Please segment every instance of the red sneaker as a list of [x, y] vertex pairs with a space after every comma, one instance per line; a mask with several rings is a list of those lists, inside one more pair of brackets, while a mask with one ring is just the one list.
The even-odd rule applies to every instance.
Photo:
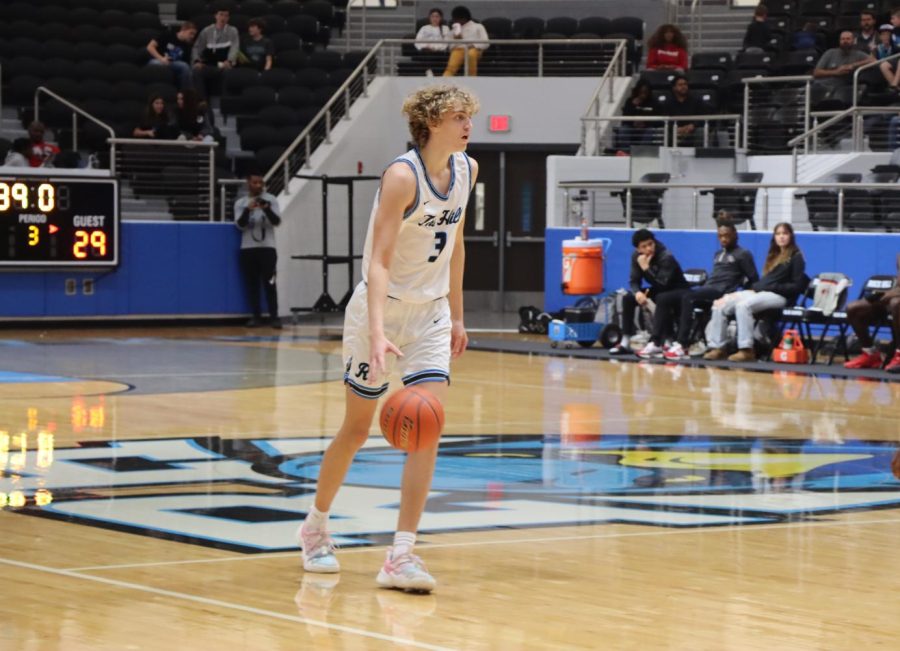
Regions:
[[900, 348], [895, 353], [890, 361], [885, 368], [887, 372], [900, 374]]
[[852, 369], [862, 369], [871, 368], [880, 369], [883, 362], [883, 358], [880, 352], [876, 351], [869, 353], [863, 351], [860, 355], [851, 360], [847, 361], [844, 365], [845, 368]]

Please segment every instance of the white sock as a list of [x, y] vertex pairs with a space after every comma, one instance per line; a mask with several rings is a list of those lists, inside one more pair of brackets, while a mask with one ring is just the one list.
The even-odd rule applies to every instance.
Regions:
[[329, 512], [321, 512], [314, 506], [312, 506], [309, 511], [305, 519], [305, 524], [310, 530], [321, 531], [326, 529], [327, 527]]
[[630, 336], [626, 335], [623, 335], [622, 340], [621, 338], [620, 346], [625, 347], [627, 347], [626, 348], [630, 346]]
[[392, 558], [396, 558], [405, 554], [411, 552], [416, 540], [416, 533], [412, 532], [408, 532], [396, 531], [394, 538], [392, 556]]

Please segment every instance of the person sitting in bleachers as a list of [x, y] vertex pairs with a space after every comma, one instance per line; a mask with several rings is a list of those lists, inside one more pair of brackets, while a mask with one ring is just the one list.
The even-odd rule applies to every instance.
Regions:
[[178, 139], [183, 139], [195, 141], [212, 142], [214, 138], [214, 130], [211, 117], [207, 103], [200, 98], [194, 89], [186, 89], [177, 94], [174, 116], [174, 122], [178, 132]]
[[764, 52], [766, 48], [770, 46], [771, 34], [771, 28], [767, 22], [768, 12], [766, 5], [760, 4], [755, 8], [753, 18], [751, 22], [748, 26], [743, 41], [743, 48], [745, 52]]
[[[809, 280], [805, 273], [805, 258], [796, 243], [792, 226], [787, 223], [779, 223], [775, 227], [761, 277], [750, 289], [726, 294], [714, 302], [710, 324], [707, 330], [709, 350], [703, 357], [707, 360], [720, 360], [726, 358], [732, 362], [755, 361], [756, 357], [753, 343], [754, 315], [767, 310], [782, 309], [787, 305], [795, 302], [798, 295], [804, 291]], [[736, 321], [738, 351], [729, 357], [726, 348], [726, 335], [728, 322], [733, 315]]]
[[173, 70], [180, 88], [184, 89], [192, 86], [191, 50], [197, 34], [197, 29], [194, 23], [185, 20], [178, 28], [171, 28], [164, 31], [147, 44], [146, 49], [151, 56], [150, 65], [167, 65]]
[[270, 39], [264, 36], [266, 25], [264, 20], [260, 18], [253, 18], [248, 23], [248, 35], [243, 39], [238, 57], [238, 64], [250, 66], [261, 72], [272, 68], [274, 57], [274, 45]]
[[[633, 121], [629, 122], [623, 122], [618, 132], [617, 146], [627, 148], [633, 145], [651, 144], [659, 133], [659, 129], [654, 127], [654, 123], [643, 121]], [[635, 85], [628, 100], [624, 104], [622, 111], [622, 116], [650, 116], [654, 114], [655, 110], [652, 99], [652, 88], [648, 81], [641, 79]]]
[[814, 50], [818, 50], [817, 29], [815, 22], [807, 21], [802, 28], [797, 30], [792, 34], [791, 41], [791, 49], [795, 51]]
[[664, 358], [672, 360], [688, 358], [687, 352], [691, 344], [692, 325], [695, 305], [699, 302], [712, 302], [728, 293], [736, 291], [742, 286], [751, 286], [759, 280], [758, 273], [753, 255], [750, 251], [738, 245], [738, 231], [732, 222], [720, 221], [717, 230], [717, 237], [721, 247], [713, 256], [712, 272], [702, 286], [686, 290], [679, 295], [673, 292], [657, 299], [657, 310], [677, 314], [678, 324], [676, 342], [664, 352]]
[[[484, 51], [489, 47], [489, 43], [478, 43], [472, 45], [450, 44], [451, 50], [443, 76], [454, 76], [463, 66], [464, 62], [467, 62], [467, 75], [476, 76], [479, 61]], [[489, 37], [483, 25], [473, 20], [469, 9], [464, 6], [456, 6], [451, 13], [451, 40], [474, 40], [487, 41]]]
[[158, 139], [171, 139], [177, 136], [177, 130], [174, 126], [166, 106], [165, 100], [160, 94], [151, 97], [139, 124], [133, 129], [133, 137], [137, 138]]
[[646, 68], [649, 69], [686, 71], [688, 67], [687, 41], [681, 31], [673, 24], [664, 24], [658, 28], [648, 41], [648, 55]]
[[[900, 46], [896, 45], [893, 40], [893, 26], [889, 24], [885, 24], [880, 27], [879, 32], [879, 43], [874, 52], [873, 55], [880, 61], [900, 52]], [[896, 60], [884, 61], [879, 65], [879, 69], [892, 90], [897, 90], [900, 83], [900, 68]]]
[[201, 96], [206, 97], [208, 88], [218, 82], [222, 69], [227, 69], [235, 66], [240, 47], [240, 37], [237, 29], [233, 26], [229, 25], [230, 13], [229, 9], [219, 9], [215, 14], [215, 22], [201, 30], [194, 44], [192, 52], [192, 61], [195, 73], [195, 85]]
[[421, 52], [445, 52], [447, 49], [447, 41], [451, 38], [450, 29], [447, 25], [443, 24], [444, 19], [442, 11], [438, 8], [433, 8], [429, 13], [429, 22], [422, 26], [418, 31], [415, 37], [416, 42], [415, 45], [416, 49]]
[[814, 95], [818, 94], [817, 101], [825, 99], [836, 99], [848, 105], [853, 104], [852, 91], [852, 76], [855, 69], [873, 61], [873, 57], [854, 47], [855, 39], [853, 33], [845, 30], [840, 33], [839, 40], [839, 47], [827, 50], [819, 60], [813, 73], [815, 80], [813, 86]]
[[871, 327], [890, 315], [892, 319], [891, 325], [894, 344], [898, 346], [893, 356], [885, 368], [887, 372], [900, 374], [900, 254], [897, 254], [897, 279], [894, 287], [884, 292], [865, 296], [861, 299], [851, 302], [846, 308], [847, 318], [862, 348], [861, 354], [843, 365], [847, 368], [853, 369], [872, 368], [880, 368], [884, 359], [876, 347], [871, 334]]
[[16, 138], [12, 143], [11, 147], [6, 156], [3, 165], [13, 167], [30, 167], [29, 158], [31, 154], [31, 141], [27, 138]]
[[876, 29], [876, 20], [874, 12], [867, 10], [863, 10], [860, 15], [860, 29], [855, 35], [855, 47], [866, 54], [873, 55], [878, 43], [878, 33]]
[[[671, 116], [696, 116], [706, 112], [704, 108], [691, 94], [687, 79], [684, 75], [678, 75], [673, 79], [671, 93], [671, 100], [665, 103], [659, 113]], [[698, 141], [700, 123], [692, 120], [681, 120], [672, 123], [671, 144], [675, 146], [691, 147], [695, 145]]]
[[28, 127], [28, 131], [30, 142], [30, 150], [29, 163], [31, 167], [51, 167], [55, 156], [59, 154], [61, 150], [56, 144], [44, 141], [46, 130], [44, 124], [38, 121], [32, 121]]

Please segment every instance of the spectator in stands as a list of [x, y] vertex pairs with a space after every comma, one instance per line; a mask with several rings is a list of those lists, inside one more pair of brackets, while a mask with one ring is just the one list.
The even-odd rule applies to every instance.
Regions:
[[[623, 339], [619, 346], [611, 350], [612, 355], [630, 352], [630, 338], [634, 333], [635, 326], [634, 315], [636, 306], [646, 307], [654, 311], [651, 329], [651, 339], [637, 354], [644, 358], [661, 356], [663, 351], [661, 345], [671, 323], [655, 309], [655, 302], [664, 297], [667, 292], [682, 290], [688, 287], [681, 268], [675, 256], [647, 229], [640, 229], [632, 235], [632, 243], [635, 249], [631, 258], [630, 281], [630, 292], [623, 297]], [[645, 282], [650, 288], [644, 288]]]
[[171, 28], [164, 31], [147, 44], [146, 48], [151, 57], [149, 65], [167, 65], [173, 70], [180, 88], [184, 89], [192, 86], [191, 52], [192, 46], [197, 35], [197, 29], [194, 23], [185, 20], [178, 28]]
[[12, 143], [11, 147], [7, 154], [3, 165], [13, 167], [30, 167], [29, 159], [32, 153], [31, 141], [27, 138], [16, 138]]
[[674, 313], [678, 315], [677, 341], [663, 354], [666, 359], [676, 360], [689, 357], [687, 352], [692, 342], [691, 337], [694, 309], [697, 303], [706, 302], [710, 303], [728, 293], [733, 292], [744, 286], [751, 286], [759, 280], [757, 269], [752, 253], [738, 245], [738, 234], [735, 225], [728, 221], [720, 221], [717, 230], [717, 235], [721, 248], [714, 254], [712, 271], [707, 280], [702, 286], [680, 292], [670, 292], [657, 298], [657, 312]]
[[900, 46], [900, 9], [895, 9], [892, 13], [889, 20], [890, 23], [893, 28], [893, 44]]
[[195, 141], [213, 142], [214, 129], [207, 103], [200, 98], [194, 89], [186, 89], [177, 93], [174, 121], [179, 133], [178, 138]]
[[195, 85], [201, 96], [207, 96], [207, 89], [212, 84], [218, 82], [221, 70], [231, 68], [236, 64], [240, 46], [240, 37], [237, 29], [229, 24], [230, 14], [229, 9], [219, 9], [215, 14], [215, 22], [201, 30], [197, 38], [192, 51], [192, 61], [195, 73]]
[[[881, 354], [875, 346], [871, 333], [871, 328], [874, 324], [884, 321], [890, 314], [893, 341], [900, 346], [900, 253], [897, 257], [897, 277], [895, 286], [888, 291], [866, 295], [862, 299], [851, 302], [846, 309], [848, 319], [862, 347], [861, 354], [843, 365], [850, 369], [871, 368], [880, 368], [884, 360]], [[900, 373], [900, 347], [898, 347], [885, 370], [891, 373]]]
[[743, 48], [745, 52], [755, 52], [762, 53], [770, 46], [770, 42], [772, 35], [770, 26], [767, 22], [768, 12], [766, 5], [760, 4], [755, 8], [752, 22], [748, 26], [743, 41]]
[[[714, 302], [710, 325], [707, 330], [709, 350], [703, 357], [708, 360], [720, 360], [728, 357], [729, 362], [756, 361], [756, 356], [753, 345], [754, 315], [760, 312], [782, 308], [795, 302], [799, 294], [805, 291], [808, 279], [805, 273], [805, 258], [796, 243], [792, 226], [787, 223], [779, 223], [775, 228], [760, 279], [752, 285], [750, 289], [727, 294]], [[728, 322], [731, 315], [736, 318], [738, 351], [731, 356], [727, 356], [726, 333]]]
[[175, 138], [177, 134], [166, 106], [165, 99], [159, 95], [154, 95], [150, 99], [139, 124], [133, 129], [133, 137], [137, 138], [160, 139], [168, 139]]
[[[900, 52], [900, 46], [896, 45], [893, 40], [893, 26], [889, 24], [885, 24], [880, 27], [879, 32], [879, 43], [874, 52], [873, 55], [880, 61]], [[900, 82], [900, 66], [897, 65], [897, 60], [884, 61], [878, 66], [881, 72], [891, 89], [896, 91]]]
[[44, 139], [46, 131], [44, 124], [38, 121], [34, 121], [29, 124], [28, 131], [30, 142], [30, 150], [29, 163], [31, 167], [51, 167], [55, 156], [60, 153], [60, 149], [56, 144], [47, 142]]
[[855, 47], [866, 54], [873, 54], [878, 44], [878, 34], [876, 28], [876, 23], [875, 14], [871, 11], [865, 10], [860, 13], [860, 30], [855, 36]]
[[866, 54], [854, 47], [855, 39], [851, 31], [841, 31], [839, 39], [839, 47], [827, 50], [819, 60], [813, 73], [815, 80], [813, 88], [819, 96], [816, 101], [824, 99], [834, 99], [839, 100], [848, 105], [852, 103], [852, 74], [855, 69], [874, 60], [872, 56]]
[[270, 39], [264, 36], [266, 24], [262, 18], [253, 18], [248, 23], [248, 35], [244, 39], [237, 59], [240, 64], [254, 67], [259, 71], [269, 70], [273, 67], [274, 45]]
[[648, 41], [648, 55], [646, 68], [649, 69], [686, 71], [688, 67], [687, 41], [681, 31], [673, 24], [662, 24]]
[[792, 36], [791, 47], [794, 51], [814, 50], [818, 50], [817, 33], [817, 25], [813, 22], [807, 21], [802, 28], [794, 32]]
[[[695, 98], [691, 96], [687, 78], [682, 75], [676, 75], [672, 82], [671, 99], [663, 105], [661, 113], [670, 116], [696, 116], [702, 114], [706, 111]], [[694, 146], [698, 139], [699, 133], [697, 128], [701, 126], [698, 121], [689, 121], [681, 120], [672, 123], [671, 143], [675, 146]]]
[[[487, 42], [469, 45], [461, 44], [450, 44], [451, 49], [446, 68], [442, 76], [446, 77], [455, 75], [467, 61], [467, 75], [476, 76], [478, 63], [484, 51], [490, 46]], [[451, 10], [451, 40], [471, 40], [488, 41], [488, 35], [484, 27], [472, 19], [469, 9], [464, 6], [457, 6]]]
[[234, 217], [237, 228], [242, 231], [240, 254], [240, 263], [247, 286], [250, 304], [253, 315], [247, 324], [248, 328], [262, 325], [261, 317], [260, 286], [264, 290], [270, 318], [269, 325], [280, 330], [282, 326], [278, 310], [276, 278], [277, 258], [275, 228], [281, 223], [281, 219], [277, 197], [264, 191], [264, 180], [261, 174], [252, 173], [247, 176], [247, 186], [248, 194], [238, 199], [234, 206]]
[[417, 50], [427, 52], [443, 52], [447, 50], [447, 41], [451, 38], [450, 29], [447, 25], [443, 24], [444, 19], [442, 11], [438, 8], [433, 8], [429, 13], [429, 22], [422, 26], [418, 31], [415, 38], [416, 40], [415, 46]]
[[[658, 130], [651, 121], [631, 121], [622, 123], [619, 131], [618, 146], [623, 147], [651, 143], [658, 134]], [[652, 87], [646, 79], [640, 79], [634, 87], [629, 98], [625, 103], [622, 110], [623, 116], [651, 116], [654, 112], [654, 107], [652, 99]]]

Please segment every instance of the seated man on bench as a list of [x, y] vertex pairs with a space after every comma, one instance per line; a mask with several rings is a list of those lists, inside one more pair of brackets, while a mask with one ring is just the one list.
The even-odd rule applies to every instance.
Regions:
[[861, 299], [852, 302], [846, 307], [847, 319], [852, 327], [862, 347], [861, 354], [845, 363], [845, 367], [850, 369], [873, 368], [881, 368], [884, 361], [882, 355], [875, 346], [871, 332], [871, 327], [891, 314], [892, 320], [891, 325], [894, 345], [897, 347], [892, 358], [884, 369], [889, 372], [900, 374], [900, 254], [897, 254], [897, 280], [894, 287], [882, 293], [868, 295]]

